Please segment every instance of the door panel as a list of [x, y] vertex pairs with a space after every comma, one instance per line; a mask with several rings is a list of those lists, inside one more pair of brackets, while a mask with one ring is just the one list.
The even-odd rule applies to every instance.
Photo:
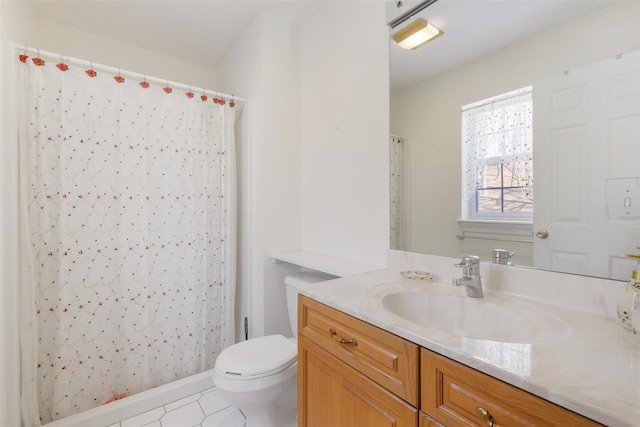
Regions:
[[640, 239], [640, 51], [636, 51], [539, 81], [533, 87], [534, 117], [534, 231], [545, 229], [550, 235], [545, 239], [534, 237], [534, 266], [538, 268], [624, 280], [628, 279], [635, 263], [621, 255], [632, 251]]

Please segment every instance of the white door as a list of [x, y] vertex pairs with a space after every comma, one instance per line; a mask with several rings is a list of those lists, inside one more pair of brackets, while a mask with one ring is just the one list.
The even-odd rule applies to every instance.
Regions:
[[624, 280], [629, 278], [636, 263], [623, 255], [634, 252], [636, 246], [640, 246], [640, 51], [636, 51], [540, 81], [533, 86], [534, 137], [534, 267]]

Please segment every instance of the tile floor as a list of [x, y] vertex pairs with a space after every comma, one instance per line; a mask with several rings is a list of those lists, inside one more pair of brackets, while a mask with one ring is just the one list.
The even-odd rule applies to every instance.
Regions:
[[107, 427], [244, 427], [245, 419], [241, 411], [228, 405], [219, 395], [215, 388], [198, 393], [117, 423], [113, 424]]

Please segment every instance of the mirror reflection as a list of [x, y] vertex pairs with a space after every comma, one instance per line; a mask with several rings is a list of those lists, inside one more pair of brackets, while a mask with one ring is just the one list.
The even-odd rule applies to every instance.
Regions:
[[[444, 33], [414, 50], [405, 50], [390, 38], [391, 80], [390, 130], [391, 211], [391, 249], [458, 257], [471, 254], [489, 262], [496, 248], [512, 255], [507, 262], [523, 266], [623, 280], [629, 280], [636, 260], [626, 257], [640, 242], [640, 1], [533, 1], [439, 0], [391, 30], [391, 36], [419, 17]], [[389, 21], [420, 2], [406, 2], [388, 15]], [[520, 99], [528, 90], [530, 102]]]

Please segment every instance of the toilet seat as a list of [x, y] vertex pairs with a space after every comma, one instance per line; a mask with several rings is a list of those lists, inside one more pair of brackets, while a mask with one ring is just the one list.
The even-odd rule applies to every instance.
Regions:
[[215, 363], [215, 373], [221, 377], [236, 380], [247, 380], [256, 379], [276, 374], [285, 370], [297, 362], [297, 346], [295, 342], [281, 335], [272, 335], [264, 337], [255, 338], [235, 344], [222, 351]]
[[221, 396], [229, 405], [241, 409], [246, 418], [246, 427], [297, 427], [298, 364], [297, 359], [298, 342], [297, 337], [297, 305], [298, 287], [335, 277], [319, 274], [295, 273], [285, 279], [287, 307], [293, 338], [287, 338], [282, 335], [273, 335], [247, 340], [231, 346], [221, 352], [216, 359], [212, 381]]

